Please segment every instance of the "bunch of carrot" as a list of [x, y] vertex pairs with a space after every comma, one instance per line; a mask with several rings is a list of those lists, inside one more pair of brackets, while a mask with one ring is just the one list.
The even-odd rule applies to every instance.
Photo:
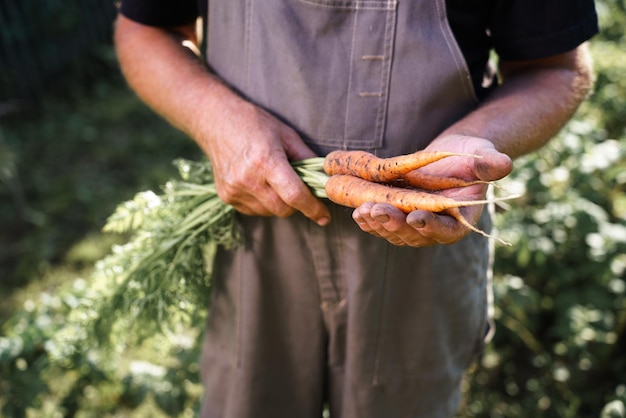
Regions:
[[419, 169], [442, 159], [457, 156], [482, 158], [478, 155], [439, 151], [418, 151], [414, 153], [388, 158], [380, 158], [370, 153], [362, 151], [333, 151], [324, 158], [324, 171], [329, 177], [325, 184], [326, 195], [331, 201], [344, 206], [355, 208], [367, 202], [388, 203], [406, 213], [416, 210], [422, 210], [450, 215], [467, 228], [489, 238], [494, 238], [467, 221], [460, 211], [461, 206], [481, 205], [509, 198], [485, 200], [460, 201], [438, 194], [439, 191], [454, 188], [466, 187], [481, 183], [490, 183], [482, 180], [468, 181], [454, 177], [426, 175]]
[[[182, 320], [201, 325], [202, 312], [197, 306], [206, 306], [210, 279], [209, 268], [216, 246], [234, 247], [242, 243], [233, 207], [220, 200], [217, 194], [210, 162], [178, 160], [177, 164], [181, 178], [167, 183], [160, 196], [150, 191], [141, 192], [131, 201], [121, 203], [107, 221], [105, 231], [129, 234], [129, 242], [112, 250], [111, 254], [96, 264], [93, 276], [107, 292], [96, 293], [98, 299], [93, 301], [94, 316], [85, 323], [85, 328], [102, 343], [109, 341], [112, 334], [140, 339], [166, 329], [177, 330]], [[476, 184], [456, 178], [427, 176], [416, 170], [443, 158], [468, 155], [448, 152], [419, 152], [404, 156], [382, 159], [362, 151], [335, 151], [324, 157], [316, 157], [291, 163], [300, 177], [318, 197], [328, 198], [338, 204], [355, 208], [366, 202], [390, 203], [406, 213], [420, 209], [450, 215], [471, 230], [489, 236], [469, 223], [461, 214], [460, 207], [487, 203], [494, 200], [459, 201], [437, 194], [439, 190]]]

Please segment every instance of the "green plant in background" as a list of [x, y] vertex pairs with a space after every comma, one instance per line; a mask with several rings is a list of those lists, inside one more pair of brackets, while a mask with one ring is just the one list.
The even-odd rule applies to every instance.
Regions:
[[[37, 96], [44, 85], [64, 73], [81, 58], [86, 54], [97, 52], [101, 44], [112, 37], [112, 20], [116, 12], [114, 1], [86, 0], [47, 0], [43, 2], [36, 0], [4, 0], [0, 9], [0, 75], [0, 103], [10, 100], [20, 100]], [[84, 76], [94, 71], [93, 67], [80, 65], [73, 68], [73, 77]]]
[[85, 326], [95, 331], [91, 336], [98, 341], [108, 343], [113, 335], [132, 335], [135, 342], [162, 332], [170, 332], [185, 324], [197, 328], [202, 328], [209, 295], [212, 257], [218, 244], [230, 249], [241, 242], [233, 208], [218, 199], [210, 164], [178, 159], [177, 164], [181, 178], [168, 181], [161, 195], [148, 191], [138, 193], [133, 200], [120, 204], [104, 226], [104, 232], [132, 233], [127, 244], [114, 247], [112, 253], [97, 263], [92, 278], [103, 286], [92, 301], [98, 310], [94, 312], [94, 322]]
[[[0, 273], [3, 302], [0, 308], [0, 416], [79, 416], [86, 413], [96, 416], [118, 413], [149, 417], [193, 416], [201, 389], [197, 383], [198, 348], [193, 334], [177, 335], [169, 339], [152, 339], [139, 348], [118, 345], [115, 351], [106, 352], [84, 344], [84, 318], [93, 317], [95, 307], [89, 302], [98, 299], [98, 283], [76, 278], [89, 277], [94, 261], [102, 259], [119, 237], [98, 234], [97, 230], [118, 203], [132, 196], [138, 188], [155, 187], [176, 173], [171, 161], [171, 155], [197, 156], [195, 146], [144, 107], [126, 88], [116, 73], [90, 87], [74, 86], [69, 97], [45, 96], [37, 106], [3, 123], [3, 155], [10, 163], [0, 178], [0, 212]], [[17, 178], [27, 211], [20, 211], [15, 186]], [[9, 318], [7, 308], [14, 311]]]
[[601, 24], [601, 32], [591, 44], [592, 51], [596, 59], [595, 64], [597, 75], [594, 97], [583, 107], [586, 117], [597, 121], [599, 127], [607, 131], [608, 137], [617, 138], [623, 138], [626, 131], [626, 79], [623, 75], [626, 68], [624, 53], [626, 49], [626, 36], [624, 32], [626, 25], [626, 2], [622, 0], [596, 0], [596, 6]]
[[520, 161], [504, 187], [525, 189], [525, 201], [512, 205], [496, 219], [504, 238], [514, 243], [512, 247], [497, 248], [495, 288], [497, 334], [475, 373], [467, 398], [469, 417], [524, 416], [524, 412], [535, 411], [543, 417], [597, 417], [604, 404], [613, 401], [620, 402], [626, 391], [626, 224], [624, 207], [620, 205], [625, 195], [626, 146], [618, 141], [605, 138], [605, 133], [589, 122], [578, 120], [571, 123], [561, 135], [539, 154]]
[[596, 91], [582, 107], [577, 118], [546, 149], [517, 162], [507, 187], [525, 190], [525, 201], [511, 206], [496, 218], [504, 236], [515, 243], [513, 248], [497, 248], [495, 288], [497, 334], [468, 383], [464, 417], [521, 417], [533, 414], [545, 417], [626, 417], [626, 124], [626, 82], [622, 76], [626, 71], [626, 41], [622, 32], [626, 21], [626, 3], [619, 1], [599, 1], [597, 5], [603, 31], [592, 43], [597, 75]]
[[[17, 312], [5, 325], [6, 335], [0, 338], [0, 373], [4, 377], [0, 383], [3, 416], [15, 418], [25, 417], [37, 410], [36, 416], [55, 416], [72, 417], [87, 413], [91, 416], [101, 416], [108, 413], [124, 413], [152, 417], [193, 416], [201, 390], [198, 381], [198, 347], [193, 333], [180, 334], [171, 339], [156, 337], [147, 342], [142, 354], [135, 353], [132, 347], [119, 346], [117, 351], [104, 351], [84, 346], [86, 331], [82, 322], [68, 319], [73, 316], [90, 316], [94, 309], [92, 302], [102, 290], [83, 279], [77, 279], [53, 294], [46, 292], [39, 294], [36, 300], [27, 300], [22, 311]], [[133, 356], [142, 357], [141, 361], [133, 360]], [[167, 358], [167, 362], [157, 360]]]
[[[109, 62], [110, 69], [106, 79], [97, 80], [92, 86], [70, 85], [65, 96], [54, 95], [46, 96], [31, 108], [10, 118], [2, 118], [0, 132], [4, 141], [0, 150], [12, 162], [13, 168], [5, 175], [0, 176], [0, 199], [7, 204], [0, 205], [0, 219], [4, 228], [0, 238], [0, 275], [3, 279], [0, 286], [20, 286], [61, 260], [70, 246], [84, 235], [86, 230], [99, 228], [118, 203], [133, 196], [139, 188], [156, 188], [177, 172], [171, 163], [172, 157], [194, 157], [199, 153], [191, 141], [159, 119], [126, 89], [114, 66], [114, 62]], [[65, 80], [65, 86], [73, 80]]]

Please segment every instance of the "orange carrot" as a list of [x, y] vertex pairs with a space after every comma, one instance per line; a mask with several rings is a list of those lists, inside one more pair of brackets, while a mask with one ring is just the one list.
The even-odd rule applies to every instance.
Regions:
[[464, 206], [479, 205], [490, 203], [508, 198], [468, 201], [459, 201], [446, 197], [412, 189], [393, 187], [368, 181], [361, 178], [349, 175], [333, 175], [328, 180], [325, 187], [328, 198], [339, 205], [356, 208], [367, 202], [380, 203], [388, 203], [405, 213], [409, 213], [415, 210], [423, 210], [433, 212], [442, 212], [453, 217], [460, 223], [467, 228], [489, 238], [494, 238], [468, 222], [462, 215], [459, 208]]
[[356, 151], [344, 151], [338, 150], [330, 153], [325, 157], [324, 166], [324, 170], [328, 175], [343, 174], [347, 174], [363, 178], [370, 181], [382, 183], [394, 181], [404, 174], [440, 160], [447, 157], [456, 156], [471, 156], [475, 158], [480, 158], [479, 156], [468, 154], [440, 151], [426, 152], [428, 151], [420, 151], [410, 154], [387, 158], [380, 158], [368, 152], [355, 150]]
[[333, 175], [328, 180], [325, 187], [329, 200], [341, 205], [355, 208], [367, 202], [384, 203], [389, 203], [406, 213], [416, 210], [424, 210], [434, 212], [441, 212], [451, 208], [490, 203], [495, 200], [458, 201], [447, 197], [413, 189], [392, 187], [388, 185], [375, 183], [361, 178], [349, 175]]
[[455, 177], [451, 177], [431, 175], [418, 170], [414, 170], [403, 175], [398, 179], [396, 184], [399, 186], [408, 186], [430, 191], [435, 191], [456, 188], [466, 187], [477, 184], [492, 184], [492, 182], [480, 180], [470, 181]]

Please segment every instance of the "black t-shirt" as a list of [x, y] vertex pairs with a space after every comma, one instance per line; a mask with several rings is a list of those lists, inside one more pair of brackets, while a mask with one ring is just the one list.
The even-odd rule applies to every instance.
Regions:
[[[566, 52], [573, 49], [590, 38], [598, 32], [597, 17], [593, 0], [446, 0], [447, 11], [449, 23], [468, 65], [477, 94], [481, 97], [488, 91], [482, 86], [484, 77], [488, 69], [489, 51], [494, 50], [502, 60], [524, 60], [537, 59]], [[180, 0], [175, 2], [170, 0], [122, 0], [121, 13], [129, 18], [145, 24], [164, 27], [182, 25], [194, 22], [197, 17], [206, 15], [207, 0]]]
[[484, 91], [481, 85], [485, 73], [490, 51], [494, 50], [501, 59], [514, 61], [538, 59], [570, 51], [596, 34], [599, 30], [594, 0], [446, 0], [448, 18], [451, 28], [468, 64], [477, 93], [481, 96]]

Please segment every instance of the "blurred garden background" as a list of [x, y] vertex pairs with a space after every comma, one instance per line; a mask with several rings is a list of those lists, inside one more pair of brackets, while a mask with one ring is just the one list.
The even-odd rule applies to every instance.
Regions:
[[[115, 11], [113, 2], [94, 0], [12, 0], [0, 2], [0, 297], [0, 417], [195, 417], [201, 392], [197, 374], [199, 323], [178, 332], [154, 336], [140, 345], [119, 343], [113, 350], [87, 349], [80, 342], [85, 333], [69, 319], [92, 314], [87, 303], [98, 289], [91, 275], [95, 263], [128, 237], [100, 232], [115, 206], [143, 190], [158, 191], [167, 180], [178, 175], [172, 161], [180, 157], [202, 159], [196, 145], [145, 107], [129, 90], [120, 75], [110, 40]], [[464, 383], [465, 399], [459, 418], [481, 417], [611, 418], [626, 417], [626, 42], [626, 0], [596, 0], [602, 31], [591, 43], [597, 78], [595, 90], [575, 118], [547, 148], [516, 162], [514, 173], [501, 185], [524, 196], [499, 208], [496, 221], [501, 236], [514, 244], [510, 247], [497, 246], [494, 285], [497, 334]]]

